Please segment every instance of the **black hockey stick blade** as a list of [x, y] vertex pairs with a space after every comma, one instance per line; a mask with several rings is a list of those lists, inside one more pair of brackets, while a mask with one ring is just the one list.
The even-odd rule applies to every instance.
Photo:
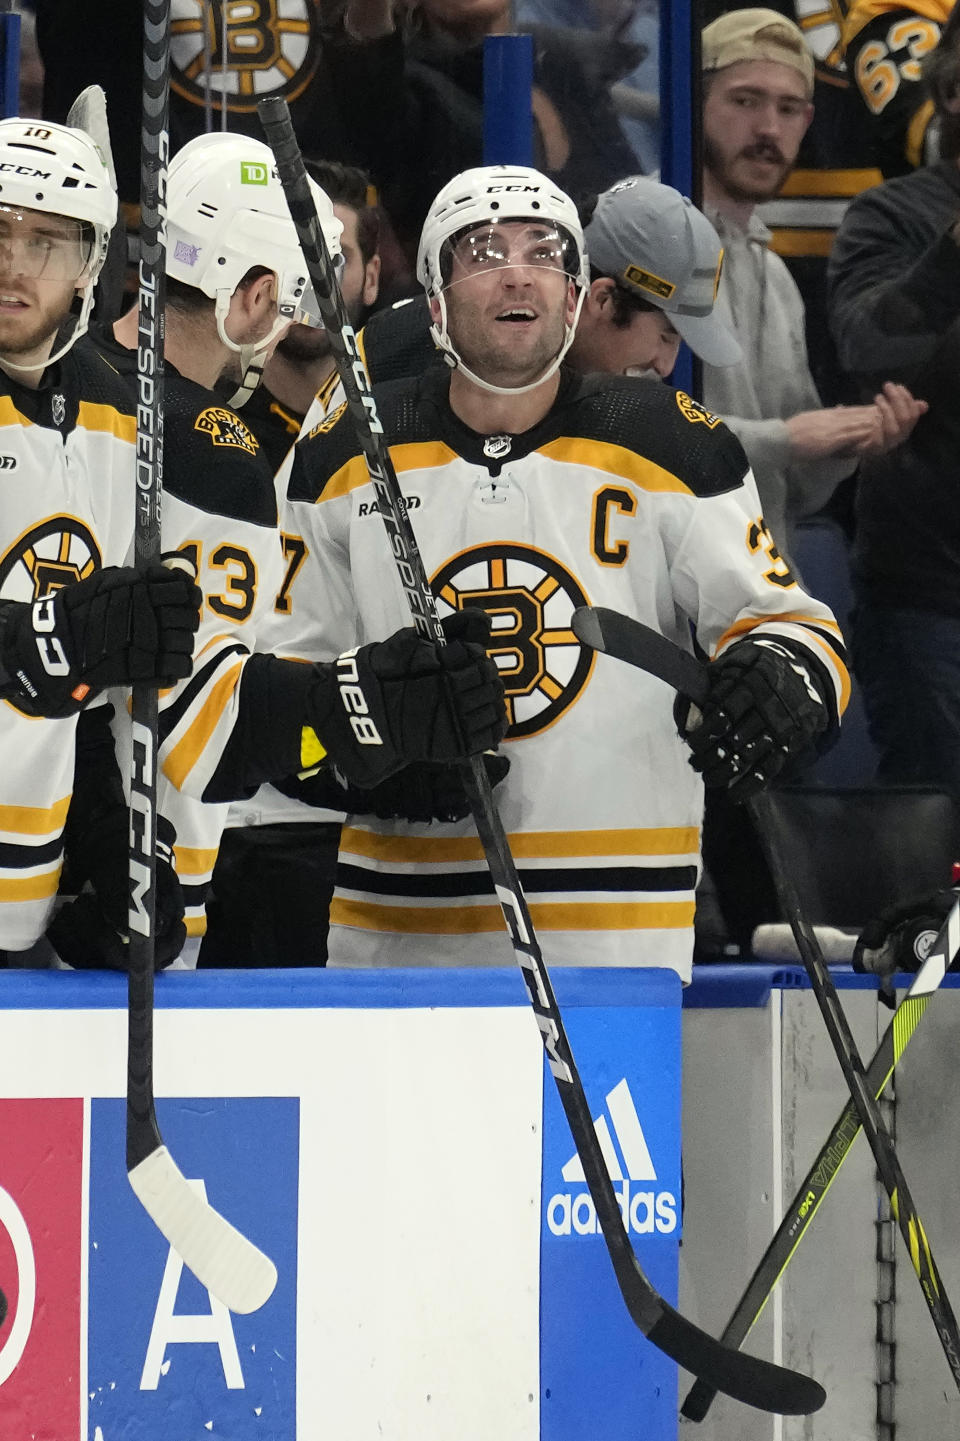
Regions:
[[[181, 1171], [163, 1143], [154, 1108], [153, 1057], [158, 692], [155, 687], [139, 683], [133, 686], [129, 905], [126, 1163], [130, 1186], [161, 1233], [201, 1283], [230, 1310], [249, 1314], [264, 1304], [276, 1286], [277, 1272], [272, 1261], [216, 1211]], [[163, 450], [163, 337], [165, 257], [165, 213], [170, 22], [170, 0], [143, 0], [143, 103], [141, 137], [141, 243], [139, 267], [137, 474], [134, 545], [135, 560], [142, 568], [160, 557]], [[94, 88], [79, 98], [77, 116], [101, 129], [110, 145], [101, 93]]]
[[584, 606], [574, 610], [571, 623], [574, 634], [585, 645], [633, 665], [660, 679], [696, 703], [702, 702], [706, 697], [708, 687], [704, 664], [663, 635], [623, 614], [609, 608]]
[[[720, 1338], [727, 1345], [740, 1346], [756, 1322], [822, 1204], [862, 1127], [852, 1100], [847, 1103], [789, 1204], [785, 1207], [783, 1219], [751, 1277]], [[879, 1099], [934, 994], [954, 959], [960, 954], [960, 903], [958, 899], [939, 932], [923, 964], [885, 1032], [867, 1068], [867, 1082], [874, 1095]], [[681, 1407], [681, 1415], [697, 1423], [705, 1418], [717, 1393], [700, 1377], [691, 1387]]]
[[[855, 1109], [874, 1156], [878, 1172], [888, 1196], [955, 1383], [960, 1391], [960, 1330], [893, 1143], [868, 1082], [856, 1044], [814, 932], [804, 916], [792, 877], [792, 868], [782, 840], [778, 817], [769, 794], [760, 793], [746, 803], [771, 872], [779, 903], [788, 920]], [[639, 621], [608, 610], [588, 608], [585, 636], [577, 628], [581, 610], [575, 611], [571, 628], [588, 645], [594, 635], [604, 653], [655, 675], [697, 703], [706, 698], [706, 665]]]
[[[807, 1414], [822, 1406], [826, 1393], [809, 1378], [725, 1348], [669, 1307], [644, 1274], [627, 1236], [535, 930], [481, 757], [472, 757], [464, 774], [471, 807], [514, 951], [537, 1020], [549, 1068], [554, 1077], [625, 1304], [638, 1328], [665, 1353], [695, 1372], [713, 1377], [717, 1388], [748, 1405], [785, 1414]], [[399, 484], [352, 328], [347, 320], [334, 269], [316, 213], [286, 101], [276, 96], [259, 101], [258, 114], [275, 158], [308, 273], [341, 377], [347, 403], [377, 496], [379, 511], [414, 623], [425, 637], [442, 639], [442, 629], [412, 526], [403, 505]]]

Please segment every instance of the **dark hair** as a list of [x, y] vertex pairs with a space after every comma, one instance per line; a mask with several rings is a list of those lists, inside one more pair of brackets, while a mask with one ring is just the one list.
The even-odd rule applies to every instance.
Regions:
[[[198, 288], [178, 279], [167, 276], [166, 281], [166, 305], [182, 315], [195, 315], [214, 310], [216, 301]], [[264, 275], [273, 273], [270, 268], [262, 265], [254, 265], [246, 272], [236, 289], [246, 290]]]
[[960, 5], [955, 5], [942, 31], [938, 44], [922, 63], [923, 81], [932, 98], [940, 126], [939, 143], [940, 158], [956, 161], [960, 154], [960, 73]]
[[595, 269], [591, 266], [591, 283], [598, 279], [608, 279], [613, 281], [614, 288], [611, 293], [613, 306], [613, 323], [615, 327], [624, 329], [628, 327], [637, 313], [656, 311], [662, 312], [662, 308], [626, 288], [617, 277]]
[[304, 163], [309, 175], [325, 192], [333, 203], [347, 206], [357, 213], [357, 238], [361, 257], [365, 265], [377, 252], [380, 239], [380, 217], [376, 208], [375, 191], [368, 175], [361, 169], [335, 161], [306, 159]]

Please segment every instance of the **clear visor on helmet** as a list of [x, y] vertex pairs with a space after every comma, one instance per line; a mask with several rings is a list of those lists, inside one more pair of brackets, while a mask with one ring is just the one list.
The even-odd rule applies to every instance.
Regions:
[[572, 236], [561, 226], [549, 221], [503, 220], [466, 228], [442, 242], [439, 259], [443, 287], [447, 288], [479, 274], [511, 268], [520, 268], [558, 271], [573, 279], [580, 273], [578, 248]]
[[64, 216], [18, 207], [0, 204], [0, 275], [73, 283], [79, 281], [92, 261], [95, 244], [95, 233], [91, 226]]

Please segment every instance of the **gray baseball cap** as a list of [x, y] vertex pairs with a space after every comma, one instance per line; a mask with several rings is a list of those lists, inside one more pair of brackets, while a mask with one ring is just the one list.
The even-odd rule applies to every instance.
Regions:
[[622, 180], [601, 195], [584, 235], [592, 268], [616, 279], [621, 286], [665, 311], [682, 338], [704, 362], [718, 366], [733, 365], [743, 358], [738, 340], [713, 311], [723, 256], [722, 244], [711, 222], [684, 196], [671, 187], [641, 176]]

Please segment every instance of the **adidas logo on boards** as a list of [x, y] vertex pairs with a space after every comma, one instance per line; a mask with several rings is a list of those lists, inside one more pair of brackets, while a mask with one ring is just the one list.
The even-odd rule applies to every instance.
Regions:
[[[593, 1123], [598, 1140], [620, 1207], [626, 1229], [636, 1235], [673, 1233], [677, 1226], [677, 1201], [672, 1192], [650, 1188], [638, 1189], [637, 1183], [657, 1182], [657, 1174], [627, 1082], [625, 1078], [605, 1097], [613, 1133], [604, 1114]], [[567, 1191], [555, 1193], [547, 1203], [546, 1218], [551, 1233], [556, 1236], [600, 1234], [594, 1206], [588, 1190], [577, 1192]], [[561, 1175], [568, 1186], [586, 1185], [580, 1158], [575, 1154], [562, 1168]]]

